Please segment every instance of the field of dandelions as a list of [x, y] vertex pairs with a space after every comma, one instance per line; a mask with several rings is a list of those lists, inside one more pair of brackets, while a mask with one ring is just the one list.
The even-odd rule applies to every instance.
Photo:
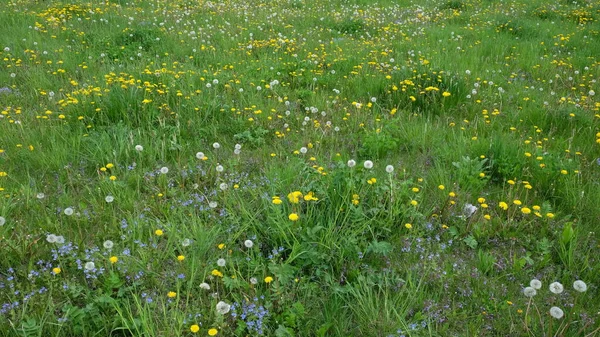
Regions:
[[0, 16], [0, 336], [32, 336], [345, 336], [600, 336], [600, 0], [330, 0], [2, 0]]

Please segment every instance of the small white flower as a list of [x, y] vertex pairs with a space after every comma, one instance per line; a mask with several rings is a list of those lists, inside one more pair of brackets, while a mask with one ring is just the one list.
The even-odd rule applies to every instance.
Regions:
[[46, 241], [50, 243], [56, 243], [57, 241], [57, 236], [53, 234], [48, 234], [46, 238]]
[[373, 166], [373, 162], [369, 160], [365, 161], [363, 165], [364, 165], [364, 168], [369, 169], [371, 169]]
[[220, 148], [220, 144], [217, 142], [213, 143], [212, 145], [214, 149], [218, 149]]
[[587, 286], [585, 282], [580, 280], [576, 280], [573, 284], [573, 288], [577, 291], [579, 292], [583, 292], [587, 291]]
[[204, 282], [200, 284], [199, 287], [206, 290], [210, 290], [210, 285]]
[[252, 277], [251, 279], [250, 277], [250, 283], [254, 285], [255, 285], [259, 282], [258, 281], [256, 277]]
[[542, 288], [542, 282], [536, 279], [532, 279], [530, 282], [530, 286], [535, 289], [538, 290]]
[[216, 201], [213, 201], [209, 202], [209, 207], [212, 208], [216, 208], [218, 204], [217, 203]]
[[41, 199], [45, 198], [45, 194], [40, 192], [41, 193], [37, 193], [36, 197], [39, 199]]
[[90, 271], [95, 269], [95, 263], [93, 262], [89, 262], [85, 263], [84, 267], [85, 269]]
[[307, 153], [308, 149], [305, 147], [301, 147], [300, 149], [300, 153], [305, 154]]
[[221, 267], [224, 267], [226, 264], [226, 260], [222, 258], [221, 258], [217, 260], [217, 265]]
[[185, 247], [190, 246], [192, 242], [191, 240], [186, 238], [186, 240], [185, 238], [182, 242], [182, 246]]
[[108, 203], [112, 203], [114, 201], [114, 197], [110, 195], [109, 195], [105, 197], [105, 201]]
[[205, 158], [205, 154], [202, 152], [197, 152], [196, 154], [196, 158], [201, 160]]
[[536, 289], [535, 289], [532, 287], [526, 287], [523, 292], [526, 297], [532, 297], [536, 295], [537, 293]]
[[63, 244], [65, 241], [64, 237], [62, 236], [56, 236], [56, 243], [59, 244]]
[[249, 240], [245, 240], [244, 245], [246, 246], [244, 247], [251, 248], [253, 247], [253, 241]]
[[387, 165], [385, 169], [387, 173], [392, 173], [394, 171], [394, 167], [391, 165]]
[[143, 149], [144, 149], [142, 145], [136, 145], [135, 148], [135, 150], [139, 152], [143, 151]]
[[555, 294], [559, 294], [563, 292], [564, 288], [562, 284], [558, 282], [552, 282], [549, 287], [551, 292]]
[[221, 301], [217, 303], [216, 308], [216, 309], [218, 313], [223, 315], [228, 313], [230, 310], [230, 308], [231, 306], [225, 302]]
[[160, 169], [160, 173], [163, 174], [167, 174], [169, 171], [168, 167], [163, 167]]
[[564, 311], [557, 307], [551, 307], [550, 310], [550, 315], [555, 318], [557, 319], [561, 319], [564, 315]]
[[350, 160], [348, 160], [347, 165], [348, 167], [352, 168], [356, 165], [356, 161], [352, 159]]
[[70, 207], [69, 207], [64, 210], [64, 214], [68, 216], [72, 215], [74, 212], [74, 210]]
[[114, 244], [111, 240], [106, 240], [103, 244], [103, 246], [104, 248], [109, 250], [113, 248]]
[[224, 170], [223, 166], [221, 165], [217, 165], [216, 167], [216, 171], [219, 172], [223, 172]]

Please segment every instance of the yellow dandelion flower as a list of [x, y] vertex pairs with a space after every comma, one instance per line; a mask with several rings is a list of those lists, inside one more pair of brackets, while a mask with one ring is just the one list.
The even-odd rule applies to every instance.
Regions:
[[302, 198], [302, 193], [299, 191], [295, 191], [288, 194], [287, 197], [290, 203], [296, 204], [299, 203], [301, 196]]
[[529, 214], [531, 213], [531, 209], [527, 207], [523, 207], [521, 210], [522, 213], [525, 214]]
[[60, 273], [61, 273], [62, 270], [60, 269], [62, 268], [56, 267], [52, 269], [52, 272], [56, 275]]
[[117, 263], [118, 261], [118, 257], [114, 256], [113, 256], [109, 258], [110, 263], [113, 264]]
[[407, 222], [404, 226], [408, 229], [412, 229], [412, 224], [408, 223]]
[[158, 230], [154, 230], [156, 231], [154, 232], [156, 236], [162, 236], [164, 234], [163, 230], [159, 229], [156, 229]]
[[268, 284], [272, 282], [273, 281], [273, 277], [269, 276], [267, 276], [266, 278], [265, 276], [264, 282]]
[[186, 258], [185, 257], [184, 255], [179, 255], [178, 257], [177, 255], [177, 260], [181, 262], [182, 261]]
[[172, 291], [171, 291], [167, 293], [167, 297], [172, 298], [176, 297], [177, 295], [177, 293]]
[[208, 335], [210, 336], [214, 336], [218, 334], [218, 330], [214, 328], [212, 328], [208, 330]]
[[288, 216], [289, 220], [293, 221], [297, 221], [299, 218], [298, 214], [294, 213], [292, 213]]
[[190, 331], [193, 333], [197, 333], [200, 329], [201, 328], [197, 325], [195, 324], [190, 327]]

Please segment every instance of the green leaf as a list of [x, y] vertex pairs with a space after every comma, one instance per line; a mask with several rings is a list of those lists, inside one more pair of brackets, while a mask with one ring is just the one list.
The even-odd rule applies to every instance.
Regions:
[[294, 331], [289, 328], [284, 327], [286, 326], [281, 325], [280, 324], [278, 328], [275, 332], [275, 336], [278, 337], [292, 337], [294, 336], [293, 332]]
[[573, 240], [575, 235], [573, 227], [571, 222], [569, 222], [564, 225], [564, 227], [561, 238], [561, 243], [566, 246], [567, 245]]
[[384, 241], [378, 242], [380, 241], [374, 241], [367, 247], [367, 252], [370, 252], [381, 255], [386, 256], [392, 251], [393, 247], [390, 243]]
[[474, 249], [477, 247], [478, 243], [476, 239], [471, 235], [463, 239], [463, 242], [468, 246], [473, 249]]

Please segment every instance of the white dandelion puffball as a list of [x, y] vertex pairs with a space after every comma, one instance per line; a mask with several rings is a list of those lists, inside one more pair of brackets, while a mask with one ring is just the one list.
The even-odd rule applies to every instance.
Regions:
[[109, 250], [113, 248], [114, 246], [114, 245], [113, 241], [109, 240], [106, 240], [103, 244], [103, 246], [104, 248]]
[[217, 303], [216, 308], [216, 309], [218, 313], [223, 315], [228, 313], [230, 310], [231, 306], [225, 302], [221, 301]]
[[538, 290], [542, 288], [542, 282], [536, 279], [532, 279], [530, 282], [530, 286], [535, 289]]
[[95, 263], [93, 262], [87, 262], [86, 264], [85, 262], [84, 268], [89, 271], [96, 269], [95, 268]]
[[114, 201], [114, 197], [110, 195], [109, 195], [105, 197], [105, 201], [108, 203], [112, 203]]
[[216, 171], [219, 172], [223, 172], [224, 170], [223, 166], [221, 165], [217, 165], [216, 167]]
[[216, 143], [212, 143], [214, 144], [212, 145], [214, 149], [218, 149], [220, 148], [220, 144], [218, 142], [214, 142]]
[[365, 169], [369, 169], [373, 168], [373, 162], [369, 160], [368, 160], [363, 163], [365, 164], [363, 164]]
[[564, 315], [564, 314], [563, 310], [557, 307], [551, 307], [550, 310], [550, 315], [555, 318], [557, 319], [561, 319]]
[[387, 165], [385, 169], [387, 173], [392, 173], [394, 171], [394, 167], [391, 165]]
[[305, 147], [301, 147], [300, 149], [300, 153], [305, 154], [306, 154], [308, 149]]
[[259, 282], [258, 281], [256, 277], [252, 277], [251, 279], [250, 277], [250, 283], [254, 285], [255, 285]]
[[198, 286], [202, 289], [206, 290], [210, 290], [210, 285], [204, 282], [202, 283]]
[[580, 280], [576, 280], [573, 284], [573, 288], [577, 291], [579, 292], [583, 292], [587, 291], [587, 286], [585, 282]]
[[226, 260], [222, 258], [221, 258], [217, 260], [217, 265], [221, 267], [224, 267], [226, 264]]
[[532, 287], [526, 287], [523, 292], [526, 297], [530, 297], [530, 298], [536, 295], [537, 293], [536, 289], [535, 289]]
[[68, 216], [72, 215], [74, 212], [74, 210], [70, 207], [69, 207], [64, 210], [64, 214]]
[[141, 145], [136, 145], [135, 148], [135, 150], [139, 152], [143, 151], [143, 146]]
[[168, 167], [163, 167], [160, 169], [160, 173], [163, 174], [167, 174], [169, 171]]
[[209, 203], [209, 207], [212, 208], [216, 208], [218, 205], [216, 201], [212, 201], [210, 202]]
[[50, 243], [56, 243], [57, 241], [57, 236], [53, 234], [48, 234], [46, 238], [46, 241]]
[[192, 241], [191, 240], [186, 238], [186, 239], [183, 240], [182, 243], [181, 243], [183, 247], [187, 247], [191, 245]]
[[59, 244], [64, 244], [65, 240], [66, 239], [62, 236], [56, 236], [56, 243]]
[[6, 223], [6, 219], [4, 217], [0, 216], [0, 226], [2, 226]]
[[205, 154], [202, 152], [197, 152], [196, 154], [196, 158], [201, 160], [205, 158]]
[[219, 186], [219, 188], [223, 191], [227, 190], [228, 186], [228, 184], [226, 183], [221, 183]]
[[350, 160], [348, 160], [347, 165], [348, 167], [352, 168], [356, 165], [356, 161], [352, 159]]
[[235, 144], [234, 149], [237, 150], [241, 150], [242, 146], [241, 144]]
[[45, 198], [45, 194], [40, 192], [41, 193], [37, 193], [36, 197], [39, 199], [41, 199]]
[[464, 206], [463, 211], [464, 215], [468, 218], [470, 217], [476, 212], [478, 208], [475, 206], [469, 203], [468, 203]]
[[563, 292], [564, 288], [562, 284], [558, 282], [554, 282], [550, 284], [549, 288], [551, 292], [555, 294], [559, 294]]
[[244, 246], [248, 248], [252, 248], [253, 246], [253, 241], [249, 240], [247, 240], [244, 242]]

